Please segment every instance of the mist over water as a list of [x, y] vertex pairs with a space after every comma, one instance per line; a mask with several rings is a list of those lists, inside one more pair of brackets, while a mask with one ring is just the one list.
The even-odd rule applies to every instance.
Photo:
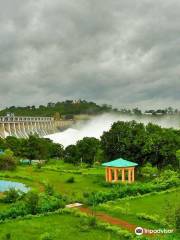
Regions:
[[134, 120], [138, 122], [143, 122], [141, 123], [147, 124], [150, 122], [161, 126], [167, 128], [179, 128], [180, 126], [180, 119], [171, 116], [161, 117], [155, 118], [157, 117], [145, 117], [147, 116], [142, 117], [128, 116], [117, 114], [104, 114], [94, 117], [93, 117], [89, 120], [84, 122], [80, 122], [76, 124], [64, 131], [49, 135], [45, 136], [47, 138], [51, 139], [53, 142], [62, 144], [65, 147], [69, 145], [74, 144], [79, 140], [83, 139], [85, 137], [94, 137], [100, 139], [100, 137], [103, 133], [104, 131], [108, 131], [113, 123], [119, 121], [130, 121]]

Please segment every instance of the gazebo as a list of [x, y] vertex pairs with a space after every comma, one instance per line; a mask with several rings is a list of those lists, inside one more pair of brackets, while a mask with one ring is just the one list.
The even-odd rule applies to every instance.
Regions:
[[134, 172], [135, 168], [138, 164], [130, 161], [125, 160], [121, 158], [108, 162], [104, 163], [101, 165], [106, 167], [106, 182], [117, 182], [118, 180], [118, 174], [120, 170], [122, 174], [122, 182], [126, 182], [126, 171], [128, 171], [128, 183], [130, 183], [134, 182], [135, 178], [134, 176]]

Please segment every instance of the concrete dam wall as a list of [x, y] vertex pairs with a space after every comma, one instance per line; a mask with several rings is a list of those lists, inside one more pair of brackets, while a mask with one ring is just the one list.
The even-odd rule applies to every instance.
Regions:
[[42, 137], [46, 135], [52, 134], [64, 129], [65, 129], [71, 126], [74, 122], [73, 120], [63, 120], [55, 121], [54, 118], [48, 117], [24, 117], [0, 116], [0, 136], [1, 138], [5, 138], [8, 136], [13, 136], [21, 138], [25, 138], [29, 136], [31, 134], [37, 134]]

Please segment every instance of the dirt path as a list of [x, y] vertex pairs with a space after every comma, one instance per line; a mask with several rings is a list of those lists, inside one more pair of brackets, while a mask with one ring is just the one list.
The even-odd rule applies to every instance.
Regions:
[[[101, 212], [94, 212], [95, 216], [99, 219], [110, 224], [114, 225], [119, 226], [126, 229], [131, 232], [134, 233], [135, 230], [138, 226], [125, 221], [118, 218], [116, 218]], [[92, 216], [93, 212], [91, 209], [83, 207], [79, 207], [80, 211], [85, 213]], [[147, 235], [151, 235], [152, 237], [152, 234], [144, 234]]]

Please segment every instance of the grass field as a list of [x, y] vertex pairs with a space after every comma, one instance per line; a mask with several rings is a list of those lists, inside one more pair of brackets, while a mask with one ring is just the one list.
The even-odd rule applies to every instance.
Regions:
[[99, 205], [97, 208], [97, 210], [105, 212], [113, 216], [127, 221], [134, 224], [138, 224], [142, 227], [149, 228], [156, 228], [161, 226], [156, 224], [151, 223], [145, 220], [141, 220], [135, 215], [139, 214], [144, 213], [148, 215], [155, 216], [159, 216], [160, 220], [164, 218], [166, 214], [166, 209], [168, 202], [171, 206], [171, 211], [174, 211], [175, 207], [179, 205], [179, 203], [178, 199], [180, 199], [180, 189], [174, 189], [174, 191], [170, 191], [158, 194], [158, 193], [154, 194], [146, 195], [142, 197], [136, 197], [132, 199], [122, 199], [114, 201], [111, 201], [105, 204]]
[[[105, 185], [105, 176], [104, 169], [100, 167], [93, 168], [79, 167], [69, 164], [63, 163], [63, 161], [58, 160], [56, 161], [51, 161], [39, 170], [36, 166], [18, 166], [15, 171], [0, 171], [0, 179], [12, 180], [24, 183], [28, 186], [40, 192], [44, 190], [44, 184], [49, 183], [53, 186], [56, 192], [68, 196], [69, 202], [78, 201], [82, 202], [84, 199], [83, 194], [94, 191], [108, 191], [112, 190]], [[0, 224], [0, 240], [8, 233], [11, 233], [13, 240], [19, 240], [40, 239], [41, 234], [48, 232], [53, 234], [54, 239], [62, 239], [71, 240], [72, 238], [76, 240], [87, 239], [113, 240], [120, 239], [116, 236], [102, 230], [90, 228], [86, 229], [81, 228], [82, 224], [80, 219], [70, 215], [54, 215], [49, 216], [23, 220], [14, 220]], [[160, 219], [165, 218], [166, 212], [166, 207], [168, 203], [173, 203], [174, 208], [179, 202], [180, 197], [179, 188], [178, 189], [158, 194], [151, 194], [140, 197], [136, 197], [132, 199], [125, 199], [117, 200], [105, 203], [96, 207], [96, 210], [104, 212], [112, 216], [136, 225], [146, 228], [157, 229], [162, 226], [159, 224], [150, 222], [150, 221], [138, 218], [137, 214], [158, 215]], [[10, 204], [0, 203], [0, 212], [8, 208]], [[74, 183], [69, 183], [66, 181], [72, 177], [74, 178]], [[22, 237], [22, 229], [27, 229], [23, 233]]]
[[[82, 200], [83, 196], [83, 193], [88, 192], [99, 190], [105, 190], [105, 191], [109, 190], [100, 183], [104, 183], [104, 169], [100, 168], [88, 169], [87, 168], [81, 169], [69, 164], [65, 164], [61, 161], [56, 161], [56, 164], [48, 163], [45, 167], [41, 169], [37, 169], [36, 167], [32, 166], [18, 166], [15, 171], [4, 171], [0, 173], [0, 178], [9, 178], [13, 180], [17, 180], [24, 183], [33, 188], [37, 189], [41, 191], [44, 183], [49, 183], [53, 185], [55, 190], [56, 191], [62, 194], [68, 195], [69, 198]], [[74, 183], [67, 183], [67, 180], [72, 177], [74, 178]]]
[[121, 240], [115, 234], [102, 230], [92, 227], [88, 227], [82, 226], [82, 219], [80, 218], [69, 215], [58, 215], [54, 214], [56, 215], [46, 216], [23, 220], [16, 220], [10, 221], [6, 223], [0, 224], [0, 239], [4, 239], [4, 238], [9, 232], [12, 240], [36, 240], [41, 239], [42, 234], [49, 233], [52, 237], [52, 239], [57, 240], [95, 240], [93, 239], [100, 240]]

